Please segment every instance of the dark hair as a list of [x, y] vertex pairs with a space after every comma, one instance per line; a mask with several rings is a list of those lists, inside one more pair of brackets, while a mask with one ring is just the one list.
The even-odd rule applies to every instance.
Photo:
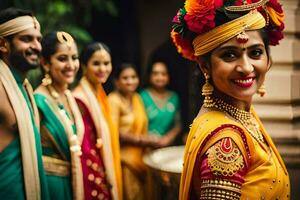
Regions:
[[138, 75], [135, 65], [131, 63], [123, 63], [118, 66], [119, 67], [114, 68], [114, 77], [115, 79], [119, 79], [122, 72], [125, 70], [130, 68], [134, 70], [136, 73]]
[[154, 64], [159, 63], [163, 63], [165, 65], [167, 72], [169, 75], [170, 77], [170, 71], [168, 63], [165, 60], [161, 59], [155, 59], [151, 60], [148, 64], [145, 77], [145, 87], [149, 86], [150, 84], [150, 76], [153, 70]]
[[81, 64], [87, 65], [87, 64], [89, 60], [92, 56], [94, 53], [95, 52], [99, 50], [104, 50], [108, 53], [111, 54], [109, 47], [105, 44], [101, 42], [94, 42], [86, 46], [84, 50], [83, 50], [81, 54], [80, 59]]
[[[43, 37], [41, 42], [42, 48], [42, 53], [41, 51], [42, 57], [46, 60], [44, 61], [48, 62], [50, 61], [50, 57], [57, 51], [57, 48], [60, 43], [57, 37], [57, 35], [58, 31], [54, 31], [47, 34]], [[75, 40], [74, 42], [76, 43]]]
[[57, 49], [58, 43], [59, 42], [57, 38], [57, 31], [55, 31], [47, 34], [43, 37], [41, 42], [42, 48], [42, 56], [45, 61], [48, 62], [50, 61], [50, 57], [55, 53]]
[[166, 61], [162, 59], [154, 59], [156, 60], [151, 60], [148, 65], [147, 69], [146, 73], [147, 71], [147, 76], [148, 78], [153, 70], [153, 67], [155, 63], [163, 63], [165, 65], [168, 72], [169, 74], [170, 69], [169, 71], [169, 67]]
[[18, 8], [11, 7], [0, 11], [0, 24], [2, 24], [8, 21], [21, 16], [27, 16], [25, 15], [32, 16], [33, 16], [33, 13], [31, 11], [27, 10], [20, 9]]
[[258, 30], [259, 33], [262, 38], [263, 42], [265, 46], [266, 52], [269, 59], [270, 59], [270, 40], [267, 32], [265, 28]]
[[[57, 48], [60, 43], [57, 38], [57, 32], [59, 31], [54, 31], [47, 34], [43, 37], [41, 42], [42, 48], [42, 53], [41, 51], [42, 56], [45, 61], [46, 62], [50, 62], [50, 59], [53, 54], [57, 51]], [[41, 69], [44, 74], [44, 71], [43, 66]], [[74, 42], [76, 43], [75, 40]]]

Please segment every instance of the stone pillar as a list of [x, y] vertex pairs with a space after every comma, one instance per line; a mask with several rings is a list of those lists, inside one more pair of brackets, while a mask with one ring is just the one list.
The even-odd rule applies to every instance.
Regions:
[[269, 133], [274, 140], [288, 168], [291, 181], [291, 199], [300, 199], [300, 192], [299, 188], [300, 180], [300, 41], [299, 37], [300, 31], [300, 0], [282, 0], [283, 8], [285, 12], [285, 39], [282, 40], [279, 46], [273, 47], [271, 49], [271, 53], [273, 64], [267, 75], [265, 83], [266, 87], [266, 94], [263, 98], [257, 97], [254, 98], [254, 106]]

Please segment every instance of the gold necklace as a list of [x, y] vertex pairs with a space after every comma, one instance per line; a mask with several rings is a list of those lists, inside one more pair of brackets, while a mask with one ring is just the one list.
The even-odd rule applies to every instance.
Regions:
[[250, 112], [239, 109], [236, 107], [232, 105], [227, 103], [224, 101], [220, 99], [214, 98], [212, 98], [212, 102], [213, 101], [210, 107], [213, 107], [226, 112], [235, 119], [241, 120], [246, 122], [247, 121], [251, 119], [252, 117]]
[[55, 88], [50, 84], [46, 86], [51, 96], [57, 101], [58, 101], [59, 95], [57, 91], [56, 92]]
[[[64, 112], [67, 117], [68, 115], [68, 117], [73, 124], [74, 122], [74, 114], [71, 108], [70, 103], [68, 99], [68, 97], [66, 102], [68, 105], [69, 106], [64, 105], [63, 101], [61, 100], [60, 99], [60, 95], [54, 87], [50, 84], [46, 86], [50, 94], [56, 102], [58, 106], [61, 110], [61, 112]], [[66, 96], [67, 98], [66, 92], [66, 90], [64, 93]]]
[[[69, 129], [66, 129], [66, 133], [69, 138], [70, 148], [71, 151], [76, 153], [79, 157], [82, 153], [80, 144], [82, 140], [83, 137], [84, 127], [81, 116], [80, 111], [75, 108], [76, 103], [74, 99], [72, 101], [71, 96], [72, 96], [69, 90], [64, 91], [65, 96], [66, 94], [68, 105], [69, 103], [70, 111], [69, 115], [65, 108], [61, 110], [60, 105], [65, 105], [59, 101], [59, 94], [54, 87], [50, 84], [46, 86], [50, 94], [54, 99], [59, 107], [59, 112], [65, 121], [68, 121], [71, 125], [75, 124], [77, 134], [74, 133], [72, 128], [68, 130]], [[73, 120], [72, 120], [71, 115], [73, 115], [74, 122]]]
[[212, 103], [208, 106], [205, 107], [208, 108], [215, 108], [219, 110], [224, 111], [232, 117], [237, 121], [241, 123], [248, 131], [253, 138], [259, 142], [265, 143], [263, 136], [259, 128], [259, 125], [254, 117], [252, 116], [251, 112], [246, 111], [236, 108], [235, 106], [231, 105], [220, 99], [214, 98], [212, 98]]

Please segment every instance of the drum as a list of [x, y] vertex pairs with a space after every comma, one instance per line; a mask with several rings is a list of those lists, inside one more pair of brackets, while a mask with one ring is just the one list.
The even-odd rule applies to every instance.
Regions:
[[179, 186], [180, 182], [180, 177], [183, 165], [184, 146], [173, 146], [169, 147], [158, 149], [151, 151], [145, 154], [143, 158], [144, 162], [148, 167], [149, 171], [148, 190], [147, 195], [151, 195], [148, 199], [163, 200], [174, 200], [178, 199]]

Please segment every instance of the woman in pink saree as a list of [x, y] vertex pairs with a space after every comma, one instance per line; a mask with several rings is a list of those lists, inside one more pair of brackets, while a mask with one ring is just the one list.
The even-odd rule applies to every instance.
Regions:
[[81, 159], [84, 178], [85, 199], [113, 199], [117, 200], [122, 199], [122, 188], [119, 139], [118, 132], [111, 119], [106, 95], [101, 84], [105, 83], [112, 70], [112, 66], [110, 52], [109, 48], [103, 43], [96, 42], [87, 46], [83, 52], [81, 58], [81, 62], [84, 72], [84, 74], [78, 86], [74, 89], [73, 93], [75, 97], [83, 117], [85, 128], [84, 137], [82, 143], [82, 154]]

